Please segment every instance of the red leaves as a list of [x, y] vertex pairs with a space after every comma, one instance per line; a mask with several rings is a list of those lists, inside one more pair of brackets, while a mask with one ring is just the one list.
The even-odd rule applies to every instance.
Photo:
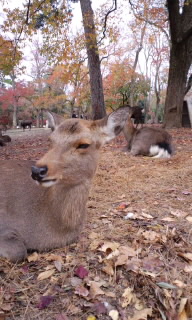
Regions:
[[54, 298], [55, 297], [51, 296], [47, 295], [49, 296], [41, 296], [40, 299], [39, 303], [37, 304], [37, 308], [41, 310], [47, 308], [53, 300]]
[[80, 278], [80, 279], [84, 279], [87, 275], [88, 277], [88, 273], [89, 273], [87, 269], [82, 266], [81, 266], [77, 267], [77, 268], [74, 273], [74, 274]]

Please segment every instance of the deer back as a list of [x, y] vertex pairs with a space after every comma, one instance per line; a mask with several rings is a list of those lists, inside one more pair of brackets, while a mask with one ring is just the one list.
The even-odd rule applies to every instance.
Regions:
[[137, 154], [144, 155], [149, 155], [151, 146], [155, 146], [163, 143], [167, 144], [171, 144], [172, 139], [169, 133], [163, 129], [159, 128], [149, 127], [144, 127], [142, 128], [137, 130], [132, 141], [131, 148], [131, 153], [134, 155], [139, 155]]

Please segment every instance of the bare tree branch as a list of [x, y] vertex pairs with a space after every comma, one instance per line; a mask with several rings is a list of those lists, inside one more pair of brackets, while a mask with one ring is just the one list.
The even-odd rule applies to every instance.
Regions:
[[26, 21], [27, 26], [29, 23], [29, 15], [30, 11], [31, 1], [29, 0], [27, 6], [27, 8]]
[[[141, 21], [144, 21], [150, 25], [154, 26], [162, 31], [165, 35], [169, 43], [170, 43], [170, 39], [169, 35], [165, 29], [156, 23], [144, 18], [144, 17], [136, 13], [134, 5], [132, 2], [132, 0], [129, 0], [129, 3], [132, 9], [134, 16]], [[169, 20], [165, 20], [164, 22], [168, 21]]]
[[105, 37], [105, 35], [107, 27], [107, 21], [109, 14], [110, 14], [114, 11], [117, 10], [117, 0], [113, 0], [113, 4], [110, 10], [106, 13], [104, 21], [103, 34], [102, 38], [98, 41], [98, 44], [100, 44]]

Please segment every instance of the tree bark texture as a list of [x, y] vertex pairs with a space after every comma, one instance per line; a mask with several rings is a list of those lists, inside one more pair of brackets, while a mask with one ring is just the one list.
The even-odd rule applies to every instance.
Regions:
[[83, 23], [85, 35], [87, 53], [88, 57], [89, 72], [90, 80], [91, 99], [92, 103], [92, 118], [95, 120], [103, 118], [106, 114], [105, 107], [103, 89], [102, 76], [101, 74], [99, 54], [98, 50], [94, 20], [93, 10], [92, 9], [90, 0], [80, 0], [81, 9], [83, 18]]
[[178, 127], [182, 127], [182, 118], [183, 102], [185, 94], [186, 88], [187, 78], [188, 72], [192, 62], [192, 4], [191, 2], [187, 4], [187, 0], [185, 2], [182, 13], [180, 13], [179, 0], [168, 0], [167, 2], [169, 14], [169, 18], [171, 38], [170, 63], [168, 82], [167, 92], [165, 104], [164, 125], [167, 128]]

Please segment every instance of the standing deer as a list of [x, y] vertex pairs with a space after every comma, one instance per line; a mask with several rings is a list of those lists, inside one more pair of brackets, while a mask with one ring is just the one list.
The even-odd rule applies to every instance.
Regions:
[[170, 158], [172, 151], [172, 147], [171, 143], [172, 139], [169, 133], [163, 129], [159, 128], [149, 127], [143, 127], [139, 129], [136, 129], [133, 124], [131, 117], [132, 117], [132, 111], [129, 107], [129, 116], [127, 121], [123, 129], [123, 132], [128, 144], [127, 146], [132, 155], [137, 156], [137, 155], [150, 156], [154, 158]]
[[[94, 121], [90, 121], [79, 119], [71, 119], [65, 120], [61, 117], [56, 117], [52, 114], [49, 115], [55, 128], [50, 137], [51, 143], [50, 150], [39, 160], [35, 163], [31, 161], [20, 161], [14, 160], [0, 161], [0, 174], [1, 178], [0, 199], [0, 256], [8, 258], [13, 262], [18, 262], [23, 260], [27, 255], [28, 250], [46, 251], [55, 248], [59, 248], [76, 241], [81, 230], [86, 214], [86, 204], [88, 197], [91, 181], [95, 173], [97, 165], [99, 152], [100, 147], [120, 133], [123, 128], [128, 115], [128, 108], [121, 108], [102, 119]], [[32, 179], [30, 178], [32, 170]]]

